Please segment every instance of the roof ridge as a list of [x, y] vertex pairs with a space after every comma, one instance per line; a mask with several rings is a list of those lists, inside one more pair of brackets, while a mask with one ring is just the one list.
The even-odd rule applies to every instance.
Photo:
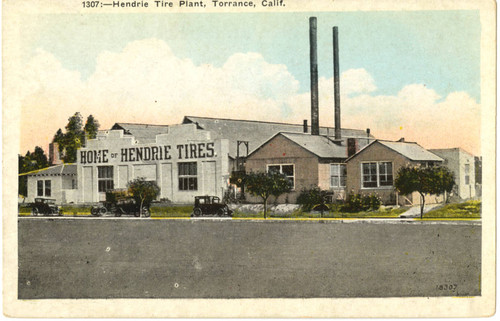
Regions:
[[395, 141], [383, 139], [375, 139], [375, 141], [387, 142], [394, 143], [405, 143], [414, 144], [418, 145], [422, 147], [422, 146], [417, 143], [418, 142], [412, 141]]
[[138, 123], [122, 122], [118, 122], [114, 124], [134, 125], [138, 125], [151, 126], [155, 126], [164, 127], [173, 126], [171, 125], [164, 125], [154, 124]]
[[[276, 124], [281, 125], [285, 125], [298, 126], [302, 127], [304, 125], [302, 124], [289, 123], [281, 122], [275, 122], [267, 121], [255, 120], [241, 119], [221, 118], [212, 117], [192, 116], [186, 116], [183, 118], [197, 118], [214, 120], [235, 121], [248, 122], [255, 123]], [[353, 130], [366, 132], [362, 129], [348, 128], [342, 128], [340, 129], [347, 130]], [[336, 127], [324, 126], [318, 126], [321, 128], [329, 128], [333, 129]], [[307, 126], [310, 127], [310, 125]]]

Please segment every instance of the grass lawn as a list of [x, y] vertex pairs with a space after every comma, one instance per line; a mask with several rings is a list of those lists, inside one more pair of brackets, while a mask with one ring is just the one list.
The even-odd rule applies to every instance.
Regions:
[[429, 211], [429, 212], [424, 214], [423, 217], [424, 219], [429, 218], [462, 218], [471, 218], [476, 219], [481, 218], [481, 201], [469, 201], [462, 203], [448, 204], [441, 208], [434, 210]]
[[[352, 213], [334, 211], [328, 212], [324, 212], [322, 217], [320, 213], [314, 212], [303, 212], [300, 210], [285, 214], [279, 213], [268, 213], [268, 218], [337, 218], [397, 218], [402, 213], [408, 209], [406, 208], [400, 208], [396, 209], [381, 209], [377, 211], [371, 211]], [[248, 213], [236, 211], [232, 214], [234, 218], [264, 218], [263, 212], [255, 213]]]
[[175, 206], [171, 205], [169, 206], [154, 206], [150, 207], [151, 217], [190, 217], [193, 209], [193, 206]]

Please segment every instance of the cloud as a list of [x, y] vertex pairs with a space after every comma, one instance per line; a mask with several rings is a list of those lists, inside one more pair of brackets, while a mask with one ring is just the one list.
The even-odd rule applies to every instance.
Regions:
[[372, 77], [364, 68], [360, 68], [358, 69], [350, 69], [342, 73], [340, 79], [340, 90], [342, 95], [346, 95], [364, 93], [369, 93], [374, 91], [378, 88], [375, 85], [374, 79]]
[[[268, 63], [260, 53], [235, 53], [220, 67], [207, 64], [197, 65], [189, 59], [177, 57], [164, 41], [152, 38], [131, 42], [121, 52], [102, 52], [97, 58], [95, 71], [88, 79], [82, 80], [79, 73], [64, 68], [55, 56], [43, 50], [38, 50], [27, 66], [22, 75], [24, 86], [19, 89], [22, 99], [21, 152], [33, 149], [36, 144], [46, 148], [57, 129], [65, 127], [68, 117], [78, 111], [85, 116], [92, 114], [98, 119], [104, 129], [116, 122], [135, 122], [161, 124], [179, 123], [184, 115], [208, 116], [301, 123], [303, 119], [310, 119], [310, 95], [299, 91], [299, 83], [284, 65]], [[472, 152], [478, 153], [480, 106], [467, 94], [462, 92], [452, 93], [443, 98], [431, 89], [419, 84], [411, 84], [403, 87], [398, 94], [393, 96], [372, 94], [377, 90], [375, 81], [366, 69], [359, 68], [345, 71], [341, 76], [341, 103], [343, 127], [366, 129], [371, 128], [374, 135], [381, 138], [396, 139], [402, 136], [417, 141], [426, 147], [452, 147], [461, 146]], [[320, 124], [333, 126], [333, 79], [319, 78]]]

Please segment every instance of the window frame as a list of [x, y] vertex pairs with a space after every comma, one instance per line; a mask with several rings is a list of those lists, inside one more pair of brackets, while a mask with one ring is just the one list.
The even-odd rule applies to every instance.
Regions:
[[[330, 180], [330, 185], [329, 183], [330, 188], [338, 188], [343, 189], [341, 188], [346, 188], [347, 172], [347, 168], [345, 163], [330, 163], [330, 176], [329, 174]], [[338, 170], [337, 174], [335, 177], [338, 179], [338, 185], [336, 186], [332, 184], [332, 179], [334, 176], [332, 173], [332, 170], [333, 166], [337, 166]], [[342, 175], [342, 167], [344, 170], [345, 175]], [[342, 185], [342, 176], [344, 179], [344, 185]]]
[[[178, 162], [177, 165], [178, 187], [178, 191], [183, 192], [187, 192], [198, 191], [198, 162]], [[194, 164], [194, 173], [195, 174], [191, 173], [192, 168], [190, 166]], [[181, 169], [181, 168], [186, 166], [188, 164], [187, 174], [185, 168]]]
[[43, 197], [44, 195], [44, 180], [37, 180], [37, 196], [39, 197]]
[[[114, 166], [112, 165], [107, 165], [103, 166], [97, 166], [97, 176], [98, 192], [101, 193], [106, 193], [106, 192], [114, 189]], [[103, 172], [104, 167], [105, 168], [107, 169], [106, 173], [111, 174], [108, 176], [102, 176], [101, 178], [101, 174], [105, 174]], [[104, 188], [100, 187], [104, 186]], [[100, 183], [102, 182], [103, 184]]]
[[[288, 178], [291, 178], [292, 185], [291, 190], [295, 190], [295, 175], [296, 177], [295, 164], [293, 163], [284, 163], [282, 164], [278, 163], [276, 164], [266, 164], [266, 173], [269, 173], [269, 168], [273, 166], [279, 166], [280, 170], [279, 173], [284, 175]], [[283, 171], [283, 166], [292, 166], [293, 171], [293, 175], [292, 176], [284, 174]]]
[[[383, 161], [366, 161], [360, 163], [360, 181], [361, 189], [392, 189], [394, 186], [394, 162], [385, 160]], [[370, 164], [375, 165], [375, 173], [373, 173], [371, 168], [369, 173], [365, 175], [364, 168], [364, 164]], [[391, 168], [391, 173], [385, 172], [381, 174], [381, 164], [390, 164]], [[375, 180], [370, 180], [369, 183], [374, 183], [376, 186], [365, 186], [365, 176], [375, 177]], [[388, 177], [391, 177], [391, 183], [386, 185], [380, 183], [383, 182], [388, 181]], [[386, 176], [386, 180], [382, 181], [381, 178], [382, 176]]]
[[44, 180], [44, 196], [49, 197], [51, 197], [52, 192], [51, 194], [52, 186], [50, 178], [49, 180]]

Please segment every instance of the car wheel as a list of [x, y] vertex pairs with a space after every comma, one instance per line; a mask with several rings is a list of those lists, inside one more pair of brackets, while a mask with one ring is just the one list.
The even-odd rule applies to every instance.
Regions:
[[115, 215], [115, 217], [121, 217], [121, 213], [120, 212], [116, 212]]
[[106, 214], [107, 210], [105, 207], [102, 207], [98, 209], [98, 213], [101, 215], [102, 215]]
[[96, 216], [98, 215], [98, 209], [94, 207], [91, 207], [91, 215]]
[[142, 213], [144, 217], [150, 217], [150, 213], [148, 208], [147, 207], [143, 207], [142, 209]]
[[195, 216], [199, 216], [202, 215], [202, 210], [199, 208], [195, 208], [193, 212]]
[[32, 215], [34, 216], [38, 216], [39, 214], [39, 212], [37, 208], [33, 208], [32, 211]]
[[225, 212], [224, 208], [221, 208], [217, 210], [217, 215], [220, 216], [224, 216]]

